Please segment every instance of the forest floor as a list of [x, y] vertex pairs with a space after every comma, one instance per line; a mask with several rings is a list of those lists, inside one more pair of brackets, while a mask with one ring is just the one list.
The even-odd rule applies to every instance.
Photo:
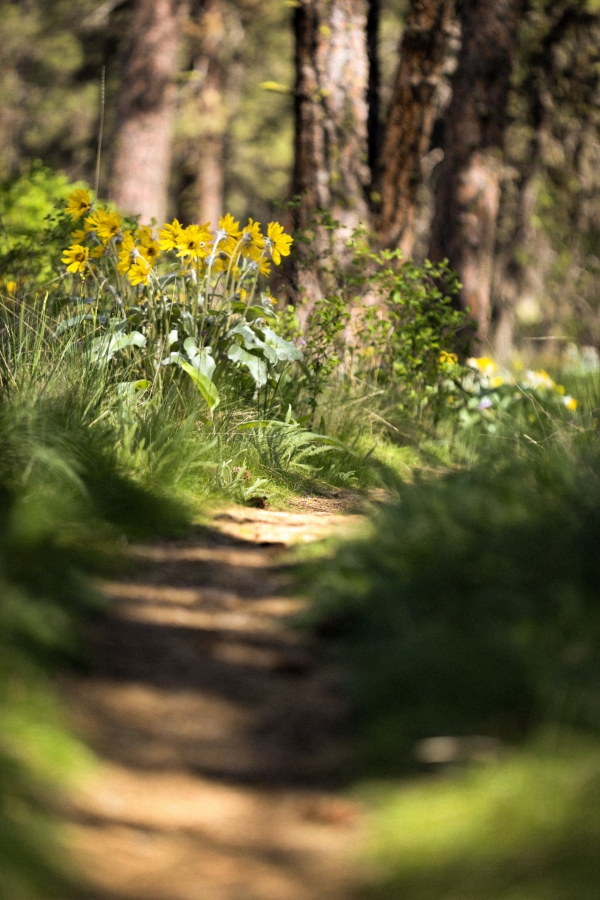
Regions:
[[346, 711], [339, 671], [320, 645], [287, 625], [287, 617], [301, 609], [305, 601], [288, 595], [283, 561], [294, 543], [312, 541], [359, 525], [361, 518], [343, 496], [339, 499], [305, 499], [293, 513], [232, 506], [219, 512], [189, 540], [152, 543], [132, 549], [137, 569], [125, 577], [101, 586], [114, 601], [110, 612], [96, 620], [89, 629], [90, 665], [63, 681], [72, 723], [96, 754], [97, 764], [77, 779], [64, 810], [67, 845], [88, 886], [83, 896], [89, 900], [338, 900], [349, 896], [356, 874], [356, 855], [365, 827], [362, 808], [339, 791], [345, 756]]

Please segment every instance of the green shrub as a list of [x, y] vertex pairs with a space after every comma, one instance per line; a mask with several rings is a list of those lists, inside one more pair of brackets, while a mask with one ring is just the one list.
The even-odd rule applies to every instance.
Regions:
[[16, 298], [40, 289], [45, 282], [53, 281], [54, 294], [63, 296], [62, 286], [55, 281], [61, 253], [68, 231], [69, 222], [66, 216], [58, 211], [73, 188], [65, 175], [53, 171], [38, 161], [25, 166], [21, 173], [0, 186], [0, 296], [10, 303]]
[[600, 710], [600, 558], [596, 550], [600, 537], [600, 448], [593, 432], [579, 433], [580, 446], [553, 421], [556, 434], [542, 436], [531, 427], [528, 441], [517, 429], [506, 431], [498, 452], [482, 451], [474, 468], [402, 487], [399, 502], [383, 506], [373, 519], [373, 536], [342, 547], [314, 572], [315, 605], [311, 614], [314, 627], [340, 644], [352, 674], [357, 714], [361, 722], [363, 749], [373, 764], [404, 765], [416, 740], [431, 735], [484, 733], [513, 738], [548, 719], [597, 728]]

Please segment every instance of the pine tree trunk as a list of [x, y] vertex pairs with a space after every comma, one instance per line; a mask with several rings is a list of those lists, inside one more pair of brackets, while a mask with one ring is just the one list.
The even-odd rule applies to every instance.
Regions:
[[298, 242], [296, 262], [288, 271], [299, 292], [305, 314], [316, 297], [327, 294], [333, 287], [329, 273], [333, 265], [344, 265], [344, 241], [358, 224], [368, 220], [367, 190], [370, 180], [368, 163], [367, 118], [368, 61], [366, 33], [367, 17], [367, 0], [301, 0], [294, 14], [296, 46], [295, 127], [295, 156], [292, 189], [299, 202], [295, 217], [296, 227], [302, 228], [311, 223], [315, 209], [325, 211], [341, 224], [341, 229], [336, 235], [324, 227], [316, 228], [309, 248]]
[[380, 159], [380, 175], [378, 181], [381, 204], [376, 227], [383, 244], [391, 248], [399, 246], [405, 256], [411, 256], [414, 243], [414, 223], [417, 205], [417, 193], [421, 179], [421, 162], [429, 147], [432, 129], [440, 107], [438, 94], [443, 78], [451, 27], [454, 20], [455, 0], [412, 0], [406, 21], [400, 49], [400, 60], [387, 119]]
[[199, 108], [204, 127], [199, 143], [199, 157], [196, 181], [197, 199], [197, 219], [202, 223], [209, 221], [216, 229], [220, 217], [223, 213], [225, 133], [228, 119], [224, 96], [222, 51], [225, 29], [220, 0], [208, 0], [203, 9], [202, 22], [204, 37], [202, 44], [202, 53], [206, 77], [198, 98]]
[[368, 68], [366, 38], [367, 0], [302, 0], [295, 13], [296, 57], [295, 120], [295, 162], [293, 178], [293, 193], [301, 197], [298, 224], [305, 225], [313, 208], [328, 210], [346, 226], [353, 227], [368, 216], [365, 192], [369, 183], [367, 140], [367, 101]]
[[166, 218], [171, 157], [171, 133], [175, 104], [175, 80], [179, 42], [184, 15], [187, 7], [186, 0], [136, 0], [134, 8], [119, 100], [117, 131], [111, 177], [111, 197], [118, 206], [129, 213], [140, 215], [143, 222], [149, 222], [154, 216], [160, 223]]
[[457, 70], [453, 80], [453, 96], [447, 113], [444, 135], [444, 158], [438, 180], [430, 250], [430, 256], [434, 261], [446, 258], [458, 272], [462, 286], [460, 301], [463, 309], [469, 310], [477, 325], [478, 341], [486, 341], [490, 315], [490, 298], [499, 201], [503, 143], [507, 119], [507, 100], [516, 49], [517, 28], [523, 4], [522, 0], [462, 0], [462, 43]]
[[368, 161], [371, 174], [371, 187], [376, 180], [376, 172], [379, 160], [381, 134], [380, 111], [380, 100], [381, 78], [379, 55], [379, 37], [381, 17], [381, 0], [368, 0], [367, 26], [368, 81], [367, 95], [368, 113], [367, 129], [368, 133]]

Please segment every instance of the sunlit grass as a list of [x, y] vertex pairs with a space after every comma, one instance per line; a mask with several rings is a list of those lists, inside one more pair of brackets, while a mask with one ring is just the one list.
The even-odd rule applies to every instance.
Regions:
[[371, 811], [369, 861], [376, 875], [360, 895], [371, 900], [596, 900], [600, 883], [600, 746], [598, 741], [573, 739], [556, 744], [548, 736], [522, 750], [509, 752], [501, 761], [435, 777], [425, 776], [413, 782], [363, 785], [360, 791]]

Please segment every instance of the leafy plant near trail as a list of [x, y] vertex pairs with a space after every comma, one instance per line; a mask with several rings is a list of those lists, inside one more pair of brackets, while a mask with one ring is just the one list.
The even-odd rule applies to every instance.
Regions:
[[[469, 320], [454, 305], [458, 287], [456, 277], [445, 264], [435, 265], [426, 260], [423, 265], [404, 259], [399, 251], [372, 252], [368, 234], [360, 227], [340, 246], [341, 225], [326, 212], [319, 211], [310, 225], [297, 236], [304, 270], [316, 268], [326, 288], [325, 295], [314, 300], [309, 311], [303, 336], [304, 365], [299, 386], [305, 403], [314, 421], [320, 396], [333, 376], [362, 379], [385, 390], [389, 415], [395, 421], [414, 421], [424, 417], [433, 422], [445, 406], [447, 374], [443, 359], [455, 351]], [[287, 325], [292, 334], [300, 335], [300, 328], [294, 322], [293, 309], [288, 309]], [[326, 248], [313, 249], [316, 234], [327, 236]]]
[[62, 261], [75, 278], [79, 294], [63, 327], [77, 327], [89, 323], [95, 357], [110, 359], [135, 347], [139, 386], [148, 387], [167, 366], [182, 370], [189, 376], [212, 411], [221, 399], [213, 379], [223, 378], [242, 367], [257, 390], [277, 383], [279, 365], [300, 360], [302, 354], [276, 331], [278, 317], [269, 291], [259, 287], [259, 278], [269, 276], [271, 264], [279, 265], [282, 256], [289, 255], [292, 240], [277, 222], [269, 222], [266, 237], [251, 218], [243, 229], [229, 214], [222, 217], [214, 235], [209, 224], [183, 226], [176, 220], [163, 226], [156, 237], [151, 228], [120, 217], [119, 213], [92, 201], [90, 191], [81, 188], [71, 193], [66, 211], [78, 226], [72, 235], [72, 244], [64, 253]]
[[353, 673], [357, 713], [362, 724], [361, 748], [368, 765], [399, 767], [407, 763], [415, 740], [437, 734], [492, 734], [512, 739], [547, 719], [596, 729], [600, 710], [600, 606], [598, 600], [598, 555], [594, 549], [600, 539], [600, 448], [595, 431], [560, 419], [543, 408], [533, 394], [527, 402], [534, 421], [528, 422], [526, 439], [519, 418], [498, 415], [495, 449], [480, 447], [473, 468], [401, 488], [399, 502], [382, 507], [374, 518], [372, 536], [339, 548], [328, 561], [316, 565], [311, 588], [318, 599], [312, 615], [313, 626], [337, 642]]
[[25, 167], [19, 175], [0, 185], [0, 296], [10, 303], [27, 293], [32, 294], [37, 290], [50, 289], [55, 297], [64, 299], [65, 294], [61, 281], [57, 276], [56, 266], [60, 251], [69, 235], [70, 219], [60, 211], [73, 187], [65, 175], [56, 173], [37, 162]]

